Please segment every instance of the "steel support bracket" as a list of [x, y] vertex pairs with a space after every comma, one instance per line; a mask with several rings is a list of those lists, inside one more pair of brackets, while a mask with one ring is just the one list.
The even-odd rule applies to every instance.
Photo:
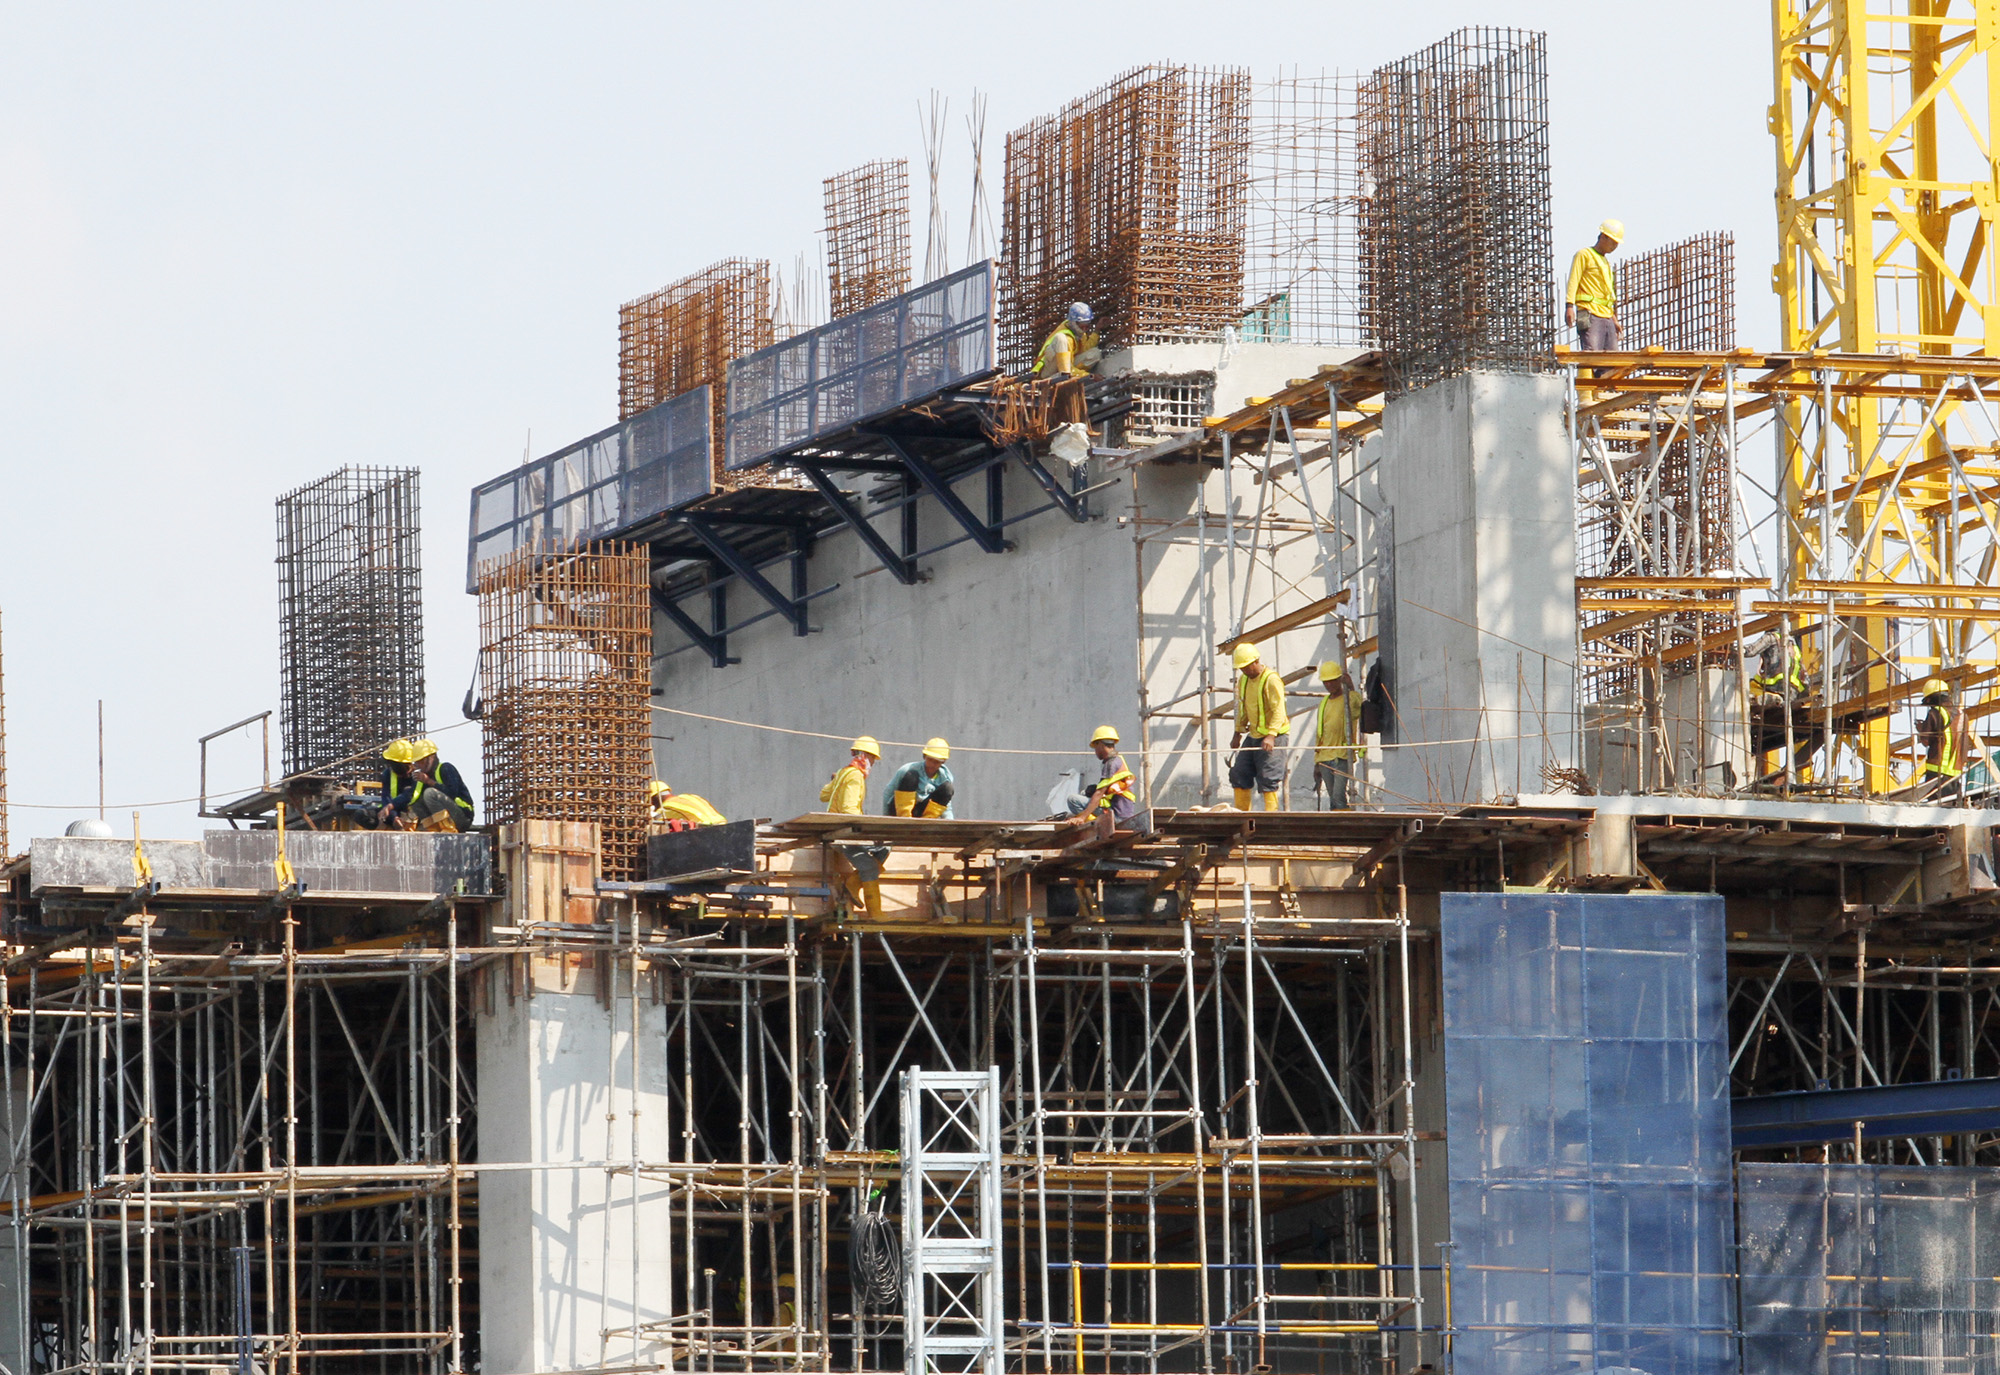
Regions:
[[695, 644], [709, 656], [713, 667], [722, 668], [740, 661], [727, 656], [726, 637], [704, 629], [676, 603], [657, 588], [651, 588], [652, 604], [670, 620]]
[[1064, 487], [1042, 462], [1040, 458], [1023, 446], [1017, 445], [1012, 448], [1026, 469], [1053, 503], [1074, 522], [1085, 523], [1090, 517], [1082, 501]]
[[906, 468], [982, 549], [989, 553], [1011, 552], [1015, 547], [1013, 542], [1002, 537], [998, 530], [979, 519], [951, 488], [948, 481], [926, 460], [908, 450], [893, 436], [877, 435], [900, 458]]
[[872, 525], [864, 515], [821, 468], [803, 463], [796, 465], [843, 521], [875, 555], [885, 569], [904, 585], [911, 585], [921, 580], [912, 560], [900, 556]]
[[809, 633], [805, 603], [783, 594], [733, 545], [705, 520], [695, 515], [683, 515], [680, 520], [714, 556], [721, 563], [792, 623], [794, 635], [803, 637]]

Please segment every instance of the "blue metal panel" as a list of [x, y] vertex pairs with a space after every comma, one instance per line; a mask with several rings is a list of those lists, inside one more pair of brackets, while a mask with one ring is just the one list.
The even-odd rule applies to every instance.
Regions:
[[473, 489], [467, 579], [468, 591], [476, 591], [479, 565], [526, 546], [558, 550], [591, 540], [615, 538], [713, 492], [711, 390], [704, 385]]
[[726, 468], [736, 471], [764, 464], [822, 438], [995, 372], [997, 343], [994, 309], [995, 262], [977, 263], [914, 290], [729, 363]]
[[1729, 1121], [1722, 902], [1716, 897], [1447, 894], [1441, 900], [1455, 1367], [1495, 1375], [1629, 1367], [1655, 1375], [1718, 1375], [1735, 1370]]
[[1847, 1089], [1796, 1092], [1733, 1100], [1732, 1129], [1735, 1149], [1852, 1140], [1855, 1122], [1861, 1123], [1863, 1138], [1935, 1136], [2000, 1129], [2000, 1078], [1978, 1078]]

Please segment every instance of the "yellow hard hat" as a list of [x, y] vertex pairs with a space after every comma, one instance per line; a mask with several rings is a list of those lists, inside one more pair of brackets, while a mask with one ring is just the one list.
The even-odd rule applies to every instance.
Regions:
[[1927, 696], [1937, 693], [1949, 691], [1948, 685], [1943, 679], [1934, 677], [1926, 680], [1922, 686], [1922, 695]]
[[1611, 238], [1615, 242], [1621, 243], [1626, 233], [1625, 227], [1621, 220], [1615, 219], [1605, 219], [1599, 226], [1600, 233]]
[[413, 752], [411, 739], [398, 739], [387, 746], [382, 753], [382, 757], [389, 762], [406, 764], [414, 761], [419, 756]]
[[850, 746], [850, 753], [864, 753], [875, 759], [879, 759], [881, 753], [878, 741], [870, 735], [863, 735], [854, 739]]
[[1255, 643], [1245, 642], [1236, 646], [1232, 655], [1232, 663], [1235, 668], [1241, 669], [1260, 658], [1261, 651]]
[[421, 760], [434, 755], [438, 752], [434, 742], [427, 738], [413, 738], [408, 742], [411, 753], [410, 758], [412, 762]]
[[778, 1276], [776, 1283], [778, 1288], [797, 1288], [796, 1280], [794, 1275], [789, 1271]]
[[1118, 743], [1120, 738], [1116, 728], [1109, 724], [1099, 725], [1093, 733], [1089, 740], [1092, 745], [1102, 742]]
[[922, 753], [926, 757], [942, 761], [948, 760], [950, 752], [948, 743], [943, 737], [933, 737], [925, 743]]
[[647, 792], [649, 798], [672, 792], [670, 788], [663, 780], [655, 778], [648, 783]]
[[1337, 658], [1323, 660], [1319, 667], [1318, 675], [1321, 681], [1330, 682], [1340, 677], [1345, 671], [1343, 662]]

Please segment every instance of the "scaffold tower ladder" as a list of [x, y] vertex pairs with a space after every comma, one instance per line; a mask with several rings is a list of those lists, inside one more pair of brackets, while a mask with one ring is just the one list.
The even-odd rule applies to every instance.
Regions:
[[901, 1158], [905, 1249], [905, 1369], [908, 1375], [930, 1375], [935, 1371], [1001, 1375], [1003, 1329], [1001, 1202], [1000, 1083], [997, 1065], [983, 1071], [945, 1072], [911, 1068], [904, 1071]]

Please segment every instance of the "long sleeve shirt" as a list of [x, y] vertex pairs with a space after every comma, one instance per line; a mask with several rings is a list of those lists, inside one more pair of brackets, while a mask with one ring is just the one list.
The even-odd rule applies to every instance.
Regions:
[[[949, 784], [955, 789], [955, 782], [947, 764], [940, 763], [935, 775], [926, 774], [921, 761], [913, 761], [898, 768], [882, 794], [884, 815], [921, 815], [925, 806], [939, 787]], [[911, 810], [904, 812], [898, 805], [898, 793], [913, 793]], [[948, 801], [942, 815], [946, 818], [954, 818], [952, 804]]]
[[1587, 247], [1575, 253], [1570, 270], [1565, 296], [1566, 303], [1600, 318], [1615, 318], [1617, 299], [1615, 275], [1607, 258], [1593, 247]]
[[1358, 719], [1363, 699], [1359, 693], [1334, 691], [1322, 701], [1317, 710], [1315, 737], [1315, 761], [1321, 763], [1349, 762], [1359, 755]]
[[838, 770], [820, 792], [820, 800], [827, 810], [833, 813], [859, 815], [865, 811], [866, 776], [851, 763]]
[[1235, 731], [1245, 737], [1286, 736], [1290, 732], [1283, 685], [1275, 671], [1267, 667], [1253, 680], [1239, 672], [1236, 681]]

